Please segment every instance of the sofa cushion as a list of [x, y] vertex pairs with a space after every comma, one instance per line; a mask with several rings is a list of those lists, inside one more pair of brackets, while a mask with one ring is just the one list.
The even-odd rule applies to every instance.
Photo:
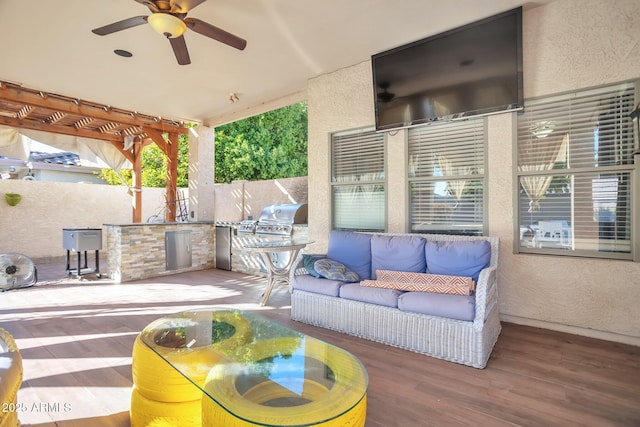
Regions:
[[423, 273], [426, 271], [425, 250], [426, 239], [418, 236], [394, 236], [372, 235], [371, 242], [372, 278], [376, 279], [376, 270], [391, 270]]
[[478, 240], [474, 241], [426, 241], [425, 249], [427, 268], [427, 273], [436, 274], [463, 276], [472, 277], [477, 282], [480, 271], [489, 265], [491, 257], [491, 246], [489, 242], [485, 240]]
[[473, 321], [475, 316], [475, 296], [469, 296], [446, 294], [419, 292], [406, 292], [399, 296], [398, 301], [398, 308], [403, 311], [412, 312], [443, 317], [466, 321]]
[[340, 287], [346, 282], [344, 282], [322, 278], [317, 278], [310, 275], [296, 275], [290, 285], [294, 290], [300, 290], [329, 296], [338, 297]]
[[361, 279], [371, 279], [371, 235], [362, 233], [348, 232], [335, 230], [330, 232], [329, 237], [327, 253], [327, 258], [340, 262], [352, 271], [358, 274]]
[[315, 277], [321, 277], [319, 273], [315, 270], [314, 265], [316, 261], [321, 259], [325, 259], [326, 257], [325, 255], [303, 254], [302, 257], [303, 265], [309, 274]]
[[341, 298], [390, 307], [394, 308], [398, 307], [398, 298], [403, 292], [397, 290], [366, 287], [362, 286], [358, 283], [351, 284], [346, 284], [340, 287], [339, 294]]
[[344, 282], [356, 282], [360, 280], [359, 275], [350, 270], [343, 264], [337, 261], [328, 258], [317, 260], [314, 264], [314, 270], [321, 276], [328, 279], [341, 281]]

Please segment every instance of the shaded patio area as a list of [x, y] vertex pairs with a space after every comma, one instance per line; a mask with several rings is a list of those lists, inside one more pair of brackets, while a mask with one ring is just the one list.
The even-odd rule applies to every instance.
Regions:
[[258, 305], [265, 279], [239, 273], [217, 270], [205, 270], [121, 284], [88, 276], [82, 281], [64, 276], [64, 264], [38, 265], [40, 282], [34, 287], [1, 293], [0, 325], [14, 334], [24, 360], [24, 379], [18, 400], [24, 404], [20, 419], [24, 426], [128, 426], [131, 379], [131, 352], [136, 335], [150, 322], [168, 313], [209, 308], [218, 305], [254, 311], [272, 320], [350, 351], [364, 363], [369, 375], [367, 427], [464, 425], [501, 426], [558, 425], [631, 426], [640, 424], [640, 352], [637, 347], [506, 323], [486, 369], [478, 370], [289, 320], [289, 294], [285, 288], [277, 287], [265, 308]]

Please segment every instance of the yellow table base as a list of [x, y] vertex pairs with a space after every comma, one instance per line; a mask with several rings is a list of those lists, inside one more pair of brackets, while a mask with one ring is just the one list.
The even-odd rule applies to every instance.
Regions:
[[132, 373], [134, 384], [131, 397], [131, 427], [217, 427], [280, 426], [364, 427], [367, 407], [367, 374], [359, 360], [344, 350], [279, 325], [254, 314], [232, 310], [182, 313], [153, 322], [136, 339], [133, 350]]
[[20, 407], [17, 400], [17, 394], [22, 382], [23, 375], [22, 358], [13, 338], [9, 332], [4, 329], [0, 328], [0, 359], [2, 359], [0, 365], [0, 403], [2, 406], [0, 413], [0, 427], [12, 427], [19, 426], [18, 414]]

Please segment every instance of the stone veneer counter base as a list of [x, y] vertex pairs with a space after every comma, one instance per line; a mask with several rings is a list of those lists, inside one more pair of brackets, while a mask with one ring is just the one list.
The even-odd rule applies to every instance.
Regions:
[[[117, 282], [123, 282], [179, 273], [188, 271], [203, 270], [215, 267], [215, 222], [203, 222], [170, 223], [104, 224], [106, 232], [107, 260], [107, 275]], [[191, 232], [191, 246], [192, 262], [190, 267], [167, 270], [166, 263], [165, 236], [167, 232], [185, 232]]]

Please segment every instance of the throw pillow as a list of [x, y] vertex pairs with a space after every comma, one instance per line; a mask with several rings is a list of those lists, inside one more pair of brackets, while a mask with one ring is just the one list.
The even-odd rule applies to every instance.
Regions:
[[360, 285], [374, 287], [394, 289], [405, 291], [421, 292], [442, 293], [461, 295], [469, 295], [475, 290], [475, 284], [471, 277], [456, 276], [421, 273], [403, 272], [384, 270], [378, 270], [377, 273], [378, 280], [362, 281]]
[[315, 270], [314, 265], [317, 260], [327, 258], [323, 255], [303, 254], [303, 264], [308, 273], [312, 276], [317, 278], [321, 277], [319, 273]]
[[326, 258], [325, 259], [317, 260], [314, 264], [314, 269], [324, 278], [346, 282], [356, 282], [360, 280], [358, 274], [350, 270], [343, 264], [337, 261]]
[[489, 265], [491, 258], [491, 246], [488, 240], [477, 240], [473, 241], [427, 241], [425, 248], [427, 267], [427, 273], [435, 274], [465, 276], [472, 277], [477, 282], [480, 271]]

